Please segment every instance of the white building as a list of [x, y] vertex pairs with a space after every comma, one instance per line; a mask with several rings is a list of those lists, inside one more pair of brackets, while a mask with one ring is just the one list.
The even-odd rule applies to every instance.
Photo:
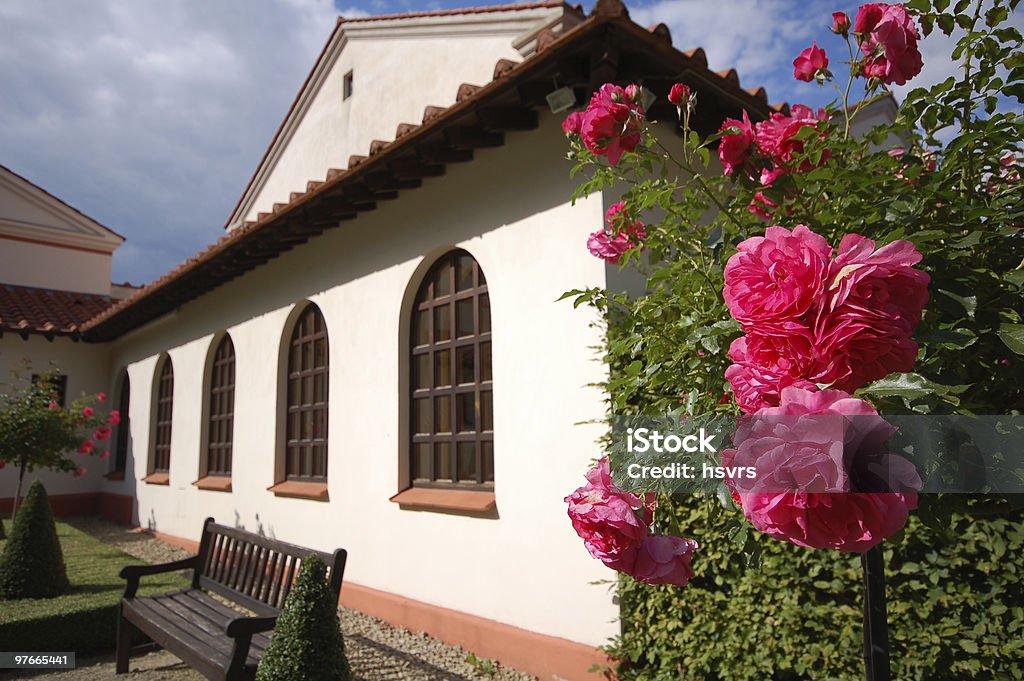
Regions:
[[[570, 87], [580, 106], [603, 81], [640, 82], [660, 98], [649, 111], [652, 119], [676, 120], [664, 98], [672, 82], [685, 81], [700, 94], [693, 126], [707, 133], [745, 108], [757, 120], [771, 113], [763, 89], [743, 90], [734, 71], [709, 72], [702, 50], [677, 52], [664, 26], [646, 29], [633, 23], [619, 1], [600, 0], [590, 17], [559, 1], [340, 21], [215, 245], [74, 329], [66, 354], [37, 327], [24, 330], [27, 341], [6, 325], [0, 346], [4, 363], [27, 350], [68, 362], [69, 390], [105, 390], [131, 414], [109, 470], [50, 492], [82, 495], [162, 535], [195, 541], [205, 516], [325, 551], [343, 545], [350, 555], [342, 602], [548, 679], [584, 679], [591, 664], [604, 661], [595, 648], [617, 633], [617, 606], [608, 588], [590, 583], [613, 575], [588, 555], [567, 520], [564, 499], [600, 451], [597, 440], [604, 409], [605, 368], [594, 350], [603, 340], [594, 315], [556, 299], [570, 288], [624, 285], [618, 270], [587, 254], [585, 242], [616, 195], [594, 195], [573, 204], [561, 114], [550, 114], [546, 95]], [[97, 251], [109, 246], [105, 271], [49, 287], [103, 294], [116, 237], [91, 225]], [[12, 489], [10, 470], [4, 470], [0, 484]]]

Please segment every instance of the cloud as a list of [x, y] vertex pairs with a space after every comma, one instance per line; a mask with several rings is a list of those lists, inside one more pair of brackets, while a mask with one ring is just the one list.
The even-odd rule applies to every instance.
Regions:
[[220, 236], [222, 226], [333, 26], [337, 15], [331, 0], [220, 0], [214, 3], [98, 0], [87, 3], [50, 0], [24, 0], [0, 4], [0, 25], [4, 26], [0, 60], [0, 160], [130, 239], [115, 255], [115, 279], [142, 283], [160, 275]]
[[772, 101], [790, 98], [795, 89], [789, 64], [801, 49], [823, 33], [829, 13], [812, 3], [795, 3], [788, 0], [723, 0], [716, 2], [701, 0], [658, 0], [645, 5], [631, 7], [631, 18], [645, 26], [661, 22], [669, 26], [675, 47], [685, 50], [700, 46], [704, 48], [711, 68], [715, 70], [736, 68], [744, 87], [765, 86]]

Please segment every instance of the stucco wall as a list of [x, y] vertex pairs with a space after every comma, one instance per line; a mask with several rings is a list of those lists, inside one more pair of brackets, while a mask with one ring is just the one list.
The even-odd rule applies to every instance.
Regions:
[[[558, 119], [544, 116], [540, 130], [509, 135], [506, 147], [480, 151], [472, 163], [450, 166], [448, 174], [331, 231], [116, 342], [111, 372], [128, 365], [132, 383], [132, 426], [135, 460], [129, 463], [129, 485], [137, 485], [139, 521], [157, 530], [195, 539], [205, 516], [325, 551], [342, 545], [351, 551], [346, 580], [547, 634], [596, 645], [615, 635], [617, 610], [606, 587], [588, 584], [612, 575], [588, 555], [568, 522], [562, 498], [580, 484], [590, 460], [598, 455], [599, 425], [574, 425], [603, 415], [602, 395], [587, 385], [604, 379], [604, 368], [592, 348], [601, 341], [591, 313], [556, 300], [567, 289], [604, 284], [605, 267], [585, 251], [586, 237], [602, 220], [601, 196], [569, 206], [571, 188]], [[476, 256], [488, 280], [492, 315], [497, 519], [401, 509], [387, 499], [399, 490], [406, 337], [407, 300], [432, 259], [458, 245]], [[266, 489], [274, 483], [274, 455], [279, 442], [276, 409], [280, 341], [296, 302], [309, 299], [322, 308], [330, 339], [329, 503], [276, 497]], [[236, 384], [233, 493], [202, 491], [190, 485], [198, 476], [204, 367], [215, 333], [230, 331], [236, 351]], [[166, 350], [174, 362], [175, 400], [169, 487], [142, 483], [149, 448], [152, 387], [159, 353]]]
[[[53, 365], [68, 377], [67, 388], [68, 403], [85, 393], [109, 392], [109, 347], [105, 345], [91, 345], [59, 337], [51, 342], [40, 336], [31, 336], [26, 340], [14, 334], [6, 333], [0, 340], [0, 382], [11, 383], [11, 370], [16, 370], [26, 379], [30, 379], [32, 373], [43, 373]], [[105, 473], [111, 468], [113, 456], [103, 461], [95, 456], [75, 456], [81, 460], [88, 473], [77, 479], [70, 473], [37, 471], [26, 476], [25, 490], [33, 479], [42, 479], [49, 495], [89, 493], [99, 490]], [[15, 466], [9, 465], [0, 471], [0, 498], [13, 498], [17, 483], [17, 472]], [[29, 360], [27, 366], [22, 360]]]

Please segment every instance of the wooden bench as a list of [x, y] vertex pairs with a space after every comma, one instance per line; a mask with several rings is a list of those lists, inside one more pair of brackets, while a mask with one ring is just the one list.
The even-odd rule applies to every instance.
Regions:
[[[128, 581], [119, 609], [116, 663], [116, 673], [122, 674], [128, 671], [133, 626], [208, 678], [229, 681], [254, 678], [256, 668], [303, 558], [311, 553], [317, 553], [328, 567], [329, 587], [336, 602], [340, 591], [347, 554], [342, 548], [334, 551], [333, 556], [215, 523], [210, 517], [204, 523], [198, 556], [160, 565], [129, 566], [122, 569], [119, 575]], [[140, 578], [148, 575], [192, 569], [192, 585], [182, 590], [153, 596], [137, 596]], [[256, 614], [247, 615], [228, 605], [225, 600]]]

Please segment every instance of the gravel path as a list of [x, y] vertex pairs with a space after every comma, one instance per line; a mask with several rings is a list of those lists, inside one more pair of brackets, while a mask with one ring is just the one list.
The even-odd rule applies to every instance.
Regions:
[[[493, 673], [486, 673], [482, 668], [485, 663], [474, 666], [467, 662], [468, 653], [460, 648], [449, 646], [425, 635], [390, 626], [377, 619], [350, 609], [340, 608], [340, 613], [347, 654], [354, 673], [354, 681], [536, 681], [536, 677], [494, 664]], [[142, 560], [152, 563], [172, 561], [191, 555], [184, 550], [161, 541], [143, 532], [129, 530], [98, 518], [83, 518], [69, 520], [75, 527]], [[134, 656], [131, 661], [131, 674], [120, 678], [126, 681], [205, 681], [203, 677], [166, 651], [158, 650], [147, 654]], [[0, 673], [0, 679], [32, 679], [36, 681], [84, 681], [115, 678], [113, 656], [107, 656], [77, 660], [77, 669], [44, 673]]]

